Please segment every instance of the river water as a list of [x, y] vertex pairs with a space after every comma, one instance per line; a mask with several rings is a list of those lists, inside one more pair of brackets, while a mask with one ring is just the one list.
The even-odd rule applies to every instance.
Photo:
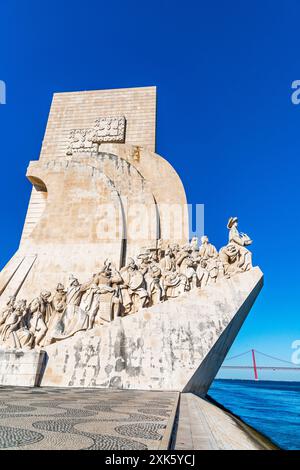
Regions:
[[216, 379], [213, 383], [208, 393], [214, 399], [235, 414], [239, 416], [247, 423], [270, 438], [276, 444], [283, 449], [294, 450], [300, 450], [300, 382], [272, 381], [232, 380]]

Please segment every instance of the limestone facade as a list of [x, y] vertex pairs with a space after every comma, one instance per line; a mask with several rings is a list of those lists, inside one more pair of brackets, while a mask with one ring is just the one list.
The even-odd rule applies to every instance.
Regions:
[[178, 174], [167, 161], [155, 153], [155, 125], [156, 91], [155, 86], [138, 89], [108, 90], [58, 94], [54, 96], [39, 161], [31, 161], [26, 172], [33, 188], [19, 249], [0, 274], [0, 351], [46, 351], [47, 365], [41, 380], [44, 385], [81, 386], [181, 390], [205, 394], [262, 285], [262, 272], [252, 266], [252, 255], [248, 247], [253, 242], [249, 236], [238, 231], [238, 217], [230, 217], [227, 227], [229, 231], [228, 242], [219, 250], [205, 237], [189, 240], [188, 211], [184, 189]]
[[[157, 248], [159, 238], [179, 243], [188, 242], [188, 218], [185, 191], [177, 173], [167, 161], [155, 153], [156, 105], [156, 87], [137, 88], [54, 94], [39, 161], [31, 161], [26, 174], [33, 187], [19, 249], [0, 274], [0, 290], [6, 298], [18, 293], [24, 297], [34, 296], [40, 280], [52, 291], [60, 281], [66, 285], [70, 272], [80, 279], [86, 279], [99, 270], [106, 258], [110, 258], [119, 269], [125, 265], [128, 258], [136, 256], [141, 247]], [[77, 149], [70, 152], [70, 144], [77, 131], [92, 129], [94, 125], [97, 150], [77, 143]], [[170, 219], [170, 205], [175, 211]]]

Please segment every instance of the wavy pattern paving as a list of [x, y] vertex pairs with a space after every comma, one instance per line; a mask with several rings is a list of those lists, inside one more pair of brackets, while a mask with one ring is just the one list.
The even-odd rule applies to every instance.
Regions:
[[69, 389], [41, 388], [37, 389], [27, 388], [0, 387], [0, 449], [48, 449], [127, 450], [158, 449], [172, 415], [172, 411], [177, 401], [177, 394], [172, 392], [117, 391], [93, 389]]

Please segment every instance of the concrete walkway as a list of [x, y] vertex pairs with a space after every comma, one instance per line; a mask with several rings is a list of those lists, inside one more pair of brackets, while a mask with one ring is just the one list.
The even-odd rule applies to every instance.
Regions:
[[185, 393], [180, 395], [180, 402], [177, 423], [177, 431], [173, 440], [173, 448], [176, 450], [251, 450], [274, 449], [275, 447], [268, 440], [252, 429], [221, 409], [206, 400], [202, 399], [191, 393]]
[[178, 450], [212, 449], [217, 449], [217, 445], [206, 420], [204, 415], [198, 402], [192, 394], [181, 394], [178, 419], [178, 425], [175, 442], [175, 449]]

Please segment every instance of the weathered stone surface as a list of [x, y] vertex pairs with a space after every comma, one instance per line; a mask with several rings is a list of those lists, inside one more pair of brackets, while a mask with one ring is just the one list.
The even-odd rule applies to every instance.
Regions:
[[53, 344], [45, 348], [48, 358], [47, 364], [41, 384], [47, 386], [74, 386], [133, 389], [189, 391], [204, 395], [210, 385], [262, 286], [263, 276], [259, 268], [253, 268], [252, 270], [236, 275], [229, 279], [223, 279], [201, 290], [196, 289], [179, 297], [140, 311], [133, 315], [117, 319], [108, 325], [87, 332], [79, 333], [67, 340]]
[[43, 360], [45, 355], [44, 351], [34, 350], [28, 351], [6, 350], [0, 350], [0, 385], [5, 386], [24, 386], [33, 387], [39, 385], [39, 379], [41, 375], [41, 371], [43, 366]]

